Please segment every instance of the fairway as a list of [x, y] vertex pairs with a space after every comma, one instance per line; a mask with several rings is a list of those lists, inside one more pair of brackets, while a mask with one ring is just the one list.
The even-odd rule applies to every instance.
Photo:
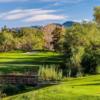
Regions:
[[62, 59], [60, 55], [56, 53], [51, 52], [47, 52], [43, 53], [44, 52], [38, 53], [31, 53], [27, 52], [29, 53], [0, 53], [0, 74], [5, 74], [9, 73], [20, 72], [20, 73], [29, 71], [33, 69], [33, 70], [38, 67], [44, 64], [57, 64], [62, 62]]
[[3, 99], [4, 100], [100, 100], [100, 75], [96, 75], [94, 76], [90, 76], [81, 78], [77, 78], [73, 79], [74, 78], [66, 79], [61, 83], [58, 85], [50, 86], [39, 89], [34, 90], [30, 92], [24, 93], [10, 97]]
[[[17, 95], [5, 98], [2, 100], [100, 100], [100, 75], [95, 75], [93, 76], [82, 77], [76, 78], [66, 78], [61, 81], [58, 85], [47, 86], [38, 88], [34, 88], [30, 90], [30, 92], [23, 91], [25, 92]], [[34, 52], [30, 53], [29, 52], [27, 53], [0, 53], [0, 74], [19, 73], [26, 73], [27, 71], [31, 71], [33, 72], [39, 67], [44, 64], [58, 64], [62, 62], [62, 57], [61, 55], [57, 53], [50, 52], [32, 53]]]

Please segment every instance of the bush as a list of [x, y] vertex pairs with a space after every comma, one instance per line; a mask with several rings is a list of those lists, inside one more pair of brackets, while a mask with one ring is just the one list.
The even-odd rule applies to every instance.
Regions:
[[2, 88], [2, 92], [9, 96], [11, 95], [15, 95], [13, 94], [19, 93], [25, 90], [26, 89], [24, 85], [13, 85], [9, 84], [7, 85], [3, 85]]
[[98, 65], [97, 68], [97, 74], [100, 74], [100, 65]]
[[90, 54], [85, 54], [83, 57], [81, 64], [83, 69], [83, 73], [86, 74], [96, 74], [97, 72], [97, 60], [95, 56]]
[[6, 97], [6, 94], [4, 92], [3, 94], [1, 90], [0, 92], [0, 100], [5, 97]]
[[41, 66], [41, 68], [39, 70], [38, 74], [41, 80], [55, 81], [63, 79], [62, 78], [62, 70], [58, 70], [58, 67], [57, 69], [55, 65], [47, 65], [45, 66]]
[[60, 69], [62, 69], [63, 75], [63, 76], [68, 77], [77, 77], [82, 76], [81, 67], [74, 64], [72, 65], [67, 63], [63, 63], [61, 64], [60, 65]]

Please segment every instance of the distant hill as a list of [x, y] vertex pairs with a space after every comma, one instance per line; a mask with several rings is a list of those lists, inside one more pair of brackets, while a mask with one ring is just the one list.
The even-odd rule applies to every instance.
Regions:
[[31, 28], [34, 28], [41, 29], [42, 26], [31, 26]]
[[63, 26], [66, 27], [70, 27], [77, 23], [78, 22], [70, 21], [65, 21], [67, 22], [63, 23]]

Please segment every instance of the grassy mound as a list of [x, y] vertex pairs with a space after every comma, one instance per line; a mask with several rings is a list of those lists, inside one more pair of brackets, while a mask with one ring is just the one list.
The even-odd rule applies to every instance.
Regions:
[[89, 76], [81, 78], [77, 78], [73, 79], [74, 78], [65, 79], [63, 82], [58, 85], [50, 86], [38, 89], [25, 93], [13, 96], [6, 98], [2, 99], [5, 100], [100, 100], [100, 75], [97, 75], [93, 76]]

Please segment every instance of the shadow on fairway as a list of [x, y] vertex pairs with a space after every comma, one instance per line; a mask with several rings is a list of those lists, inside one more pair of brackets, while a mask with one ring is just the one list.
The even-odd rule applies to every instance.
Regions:
[[[62, 58], [64, 57], [60, 56], [56, 56], [42, 57], [39, 56], [35, 58], [34, 55], [33, 57], [29, 58], [31, 57], [23, 58], [13, 58], [15, 59], [8, 57], [4, 57], [4, 59], [8, 59], [8, 61], [4, 60], [6, 61], [0, 62], [0, 73], [8, 73], [17, 72], [21, 73], [29, 71], [33, 71], [37, 69], [38, 68], [40, 67], [38, 66], [45, 65], [57, 64], [57, 65], [61, 63], [62, 63]], [[1, 58], [3, 59], [2, 56]]]

